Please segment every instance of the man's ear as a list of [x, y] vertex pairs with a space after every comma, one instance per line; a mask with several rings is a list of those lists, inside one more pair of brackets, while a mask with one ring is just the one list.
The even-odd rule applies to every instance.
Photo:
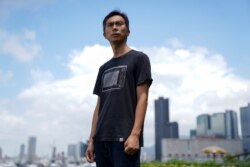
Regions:
[[127, 32], [127, 36], [129, 36], [130, 35], [130, 31], [128, 30]]

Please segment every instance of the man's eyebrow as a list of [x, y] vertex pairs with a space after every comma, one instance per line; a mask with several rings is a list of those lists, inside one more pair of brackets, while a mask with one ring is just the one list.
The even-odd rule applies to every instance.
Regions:
[[113, 21], [108, 21], [105, 23], [109, 23], [120, 22], [125, 22], [122, 20], [115, 20]]

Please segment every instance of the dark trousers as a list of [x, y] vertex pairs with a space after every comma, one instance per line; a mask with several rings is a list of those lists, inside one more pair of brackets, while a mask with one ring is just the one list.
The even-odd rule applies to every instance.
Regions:
[[113, 141], [111, 142], [96, 142], [98, 141], [94, 142], [94, 150], [96, 163], [97, 167], [140, 167], [140, 149], [136, 154], [132, 155], [129, 155], [124, 152], [124, 142]]

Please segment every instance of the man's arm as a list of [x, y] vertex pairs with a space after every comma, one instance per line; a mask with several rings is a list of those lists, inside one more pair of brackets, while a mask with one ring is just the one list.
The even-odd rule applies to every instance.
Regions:
[[137, 89], [137, 102], [135, 114], [135, 121], [130, 135], [126, 141], [125, 142], [125, 151], [127, 154], [131, 154], [131, 155], [137, 152], [140, 147], [139, 142], [139, 137], [141, 133], [141, 132], [145, 117], [148, 103], [148, 96], [149, 86], [150, 86], [149, 82], [145, 82], [144, 84], [137, 86], [136, 91]]
[[94, 152], [93, 137], [95, 133], [97, 124], [98, 116], [100, 102], [100, 98], [99, 95], [97, 101], [93, 116], [92, 121], [91, 133], [90, 134], [88, 146], [86, 151], [85, 154], [87, 161], [91, 163], [94, 162]]

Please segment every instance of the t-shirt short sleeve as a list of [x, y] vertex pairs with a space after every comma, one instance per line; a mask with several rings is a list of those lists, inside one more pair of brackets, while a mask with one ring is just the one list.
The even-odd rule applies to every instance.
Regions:
[[99, 70], [96, 80], [93, 92], [93, 94], [100, 96], [101, 92], [101, 76], [102, 78], [101, 74], [102, 76], [101, 72], [101, 68], [100, 66]]
[[151, 67], [149, 57], [145, 54], [143, 53], [138, 56], [138, 58], [136, 72], [136, 82], [137, 86], [142, 84], [146, 82], [148, 82], [150, 86], [152, 82], [153, 81], [151, 75]]

